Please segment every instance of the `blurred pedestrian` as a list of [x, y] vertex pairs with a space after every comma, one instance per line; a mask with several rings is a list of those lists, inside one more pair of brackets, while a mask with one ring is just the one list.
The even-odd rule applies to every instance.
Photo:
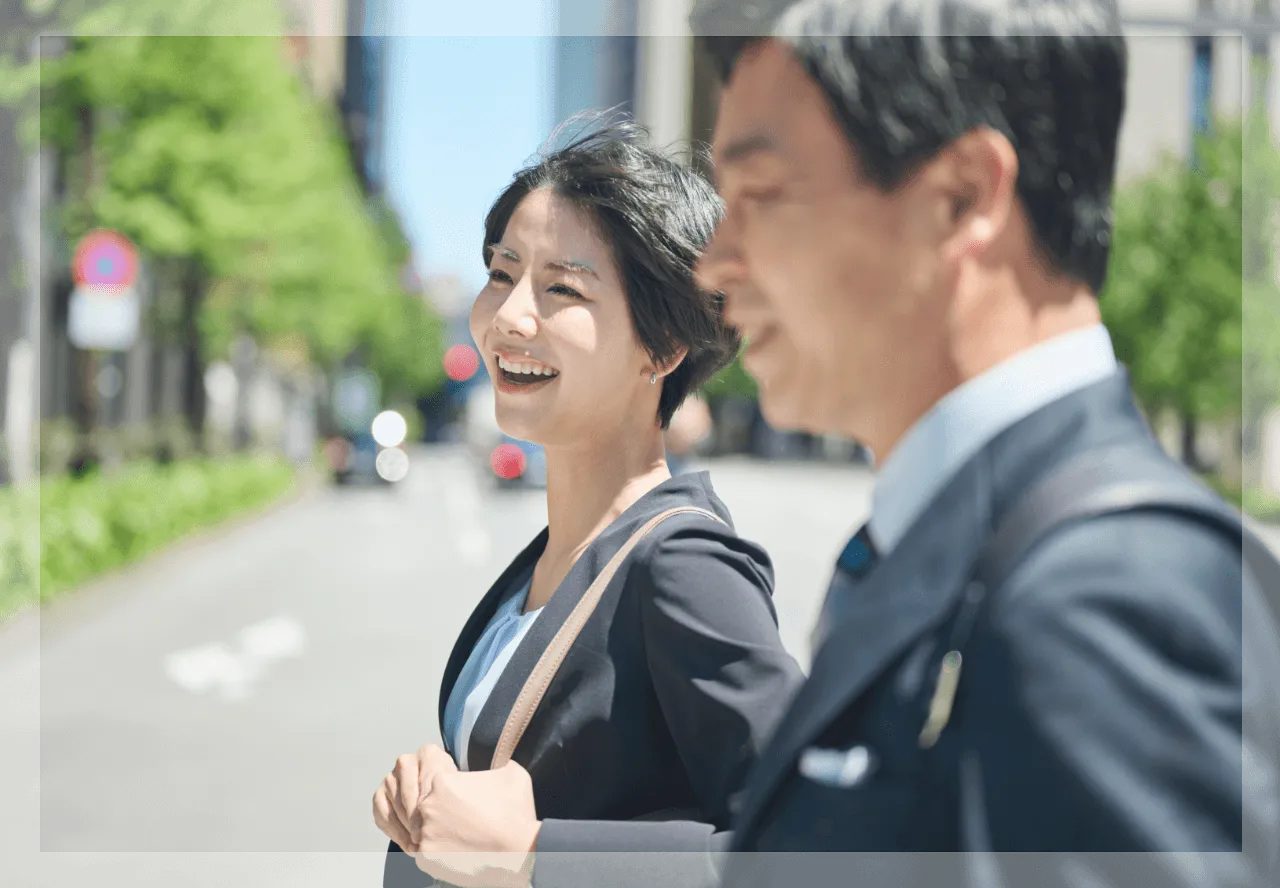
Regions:
[[[729, 826], [732, 800], [803, 673], [781, 643], [772, 599], [773, 567], [762, 548], [738, 536], [706, 473], [670, 476], [662, 434], [682, 401], [737, 353], [738, 335], [723, 323], [721, 298], [694, 285], [693, 265], [720, 215], [721, 203], [705, 180], [647, 145], [641, 129], [619, 123], [583, 137], [519, 173], [487, 215], [483, 254], [490, 278], [474, 304], [470, 327], [494, 386], [497, 422], [506, 434], [541, 445], [546, 452], [548, 525], [504, 571], [469, 618], [448, 661], [438, 702], [444, 748], [430, 746], [401, 758], [374, 798], [375, 821], [392, 840], [384, 877], [386, 885], [426, 884], [432, 876], [456, 884], [518, 884], [532, 876], [542, 883], [612, 884], [611, 865], [635, 872], [637, 861], [616, 858], [566, 874], [580, 859], [555, 853], [589, 851], [616, 841], [706, 844]], [[663, 884], [661, 860], [651, 860], [650, 884]], [[435, 589], [430, 594], [465, 594], [465, 590]]]
[[[692, 21], [723, 78], [713, 162], [726, 213], [698, 268], [703, 286], [726, 293], [727, 316], [749, 341], [744, 363], [758, 382], [765, 416], [776, 427], [840, 433], [868, 444], [880, 468], [870, 519], [840, 556], [815, 636], [812, 672], [750, 780], [734, 835], [735, 854], [727, 885], [1116, 885], [1275, 885], [1280, 825], [1276, 636], [1259, 587], [1276, 563], [1241, 529], [1240, 517], [1159, 448], [1142, 419], [1099, 312], [1111, 234], [1111, 202], [1127, 71], [1114, 0], [763, 0], [697, 0]], [[978, 852], [971, 856], [784, 852]]]
[[672, 475], [679, 475], [688, 470], [690, 462], [701, 446], [709, 439], [712, 429], [712, 418], [707, 404], [698, 395], [690, 395], [673, 415], [665, 436], [668, 466]]

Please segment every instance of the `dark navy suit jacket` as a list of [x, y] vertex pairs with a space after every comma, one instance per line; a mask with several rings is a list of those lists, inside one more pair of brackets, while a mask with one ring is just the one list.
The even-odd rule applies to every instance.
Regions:
[[[713, 490], [707, 472], [675, 476], [644, 495], [598, 536], [580, 557], [519, 645], [473, 725], [467, 754], [471, 770], [487, 769], [508, 715], [541, 654], [601, 570], [637, 529], [663, 510], [692, 505], [717, 514], [725, 523], [688, 513], [668, 518], [637, 546], [619, 570], [562, 663], [512, 756], [530, 773], [541, 826], [539, 849], [580, 848], [610, 844], [619, 826], [650, 838], [672, 818], [705, 836], [728, 830], [735, 798], [804, 673], [782, 646], [772, 599], [773, 567], [764, 549], [735, 535], [728, 509]], [[440, 693], [440, 716], [469, 654], [511, 585], [529, 571], [547, 544], [545, 529], [506, 569], [478, 605], [459, 636], [445, 670]], [[430, 879], [392, 842], [383, 884], [398, 886], [430, 884]], [[536, 877], [556, 881], [555, 854], [548, 854]]]
[[[1262, 885], [1280, 844], [1277, 792], [1280, 715], [1266, 683], [1280, 677], [1275, 628], [1242, 616], [1242, 559], [1239, 544], [1220, 530], [1173, 513], [1135, 512], [1086, 521], [1054, 531], [982, 605], [969, 636], [950, 719], [933, 747], [919, 743], [961, 598], [984, 543], [1022, 494], [1061, 464], [1085, 450], [1131, 444], [1183, 485], [1200, 485], [1162, 452], [1135, 406], [1123, 372], [1048, 405], [999, 435], [965, 465], [889, 555], [858, 580], [837, 571], [829, 596], [854, 597], [816, 654], [810, 674], [752, 776], [735, 829], [728, 885], [1162, 886]], [[826, 753], [851, 764], [842, 770], [803, 767]]]

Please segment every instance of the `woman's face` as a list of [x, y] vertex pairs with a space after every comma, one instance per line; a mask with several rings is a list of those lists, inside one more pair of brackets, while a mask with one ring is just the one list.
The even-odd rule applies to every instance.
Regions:
[[651, 363], [635, 336], [623, 284], [608, 247], [599, 239], [592, 221], [547, 189], [533, 192], [518, 205], [498, 243], [493, 245], [488, 282], [473, 304], [469, 326], [496, 388], [496, 416], [499, 427], [510, 436], [546, 446], [586, 443], [611, 437], [644, 421], [656, 428], [659, 386], [650, 385]]

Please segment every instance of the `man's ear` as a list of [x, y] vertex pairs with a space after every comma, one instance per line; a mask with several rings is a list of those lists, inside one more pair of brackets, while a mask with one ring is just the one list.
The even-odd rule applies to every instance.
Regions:
[[942, 179], [950, 204], [949, 229], [946, 236], [946, 252], [954, 260], [982, 252], [1005, 231], [1013, 212], [1019, 166], [1016, 151], [1005, 135], [989, 127], [979, 127], [961, 136], [947, 147], [939, 159], [945, 169]]

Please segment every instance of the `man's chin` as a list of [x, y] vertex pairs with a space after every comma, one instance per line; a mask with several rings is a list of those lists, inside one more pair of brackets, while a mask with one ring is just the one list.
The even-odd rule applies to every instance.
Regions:
[[796, 392], [781, 391], [761, 383], [759, 393], [759, 402], [762, 415], [769, 426], [778, 431], [789, 432], [814, 432], [812, 417], [808, 415], [803, 398]]

